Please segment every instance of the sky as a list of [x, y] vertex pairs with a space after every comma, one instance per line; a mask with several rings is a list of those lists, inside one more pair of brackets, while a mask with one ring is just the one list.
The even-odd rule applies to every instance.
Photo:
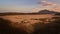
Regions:
[[0, 12], [32, 12], [34, 8], [34, 11], [37, 10], [43, 9], [41, 7], [43, 6], [37, 2], [45, 1], [54, 3], [59, 5], [60, 1], [60, 0], [0, 0]]

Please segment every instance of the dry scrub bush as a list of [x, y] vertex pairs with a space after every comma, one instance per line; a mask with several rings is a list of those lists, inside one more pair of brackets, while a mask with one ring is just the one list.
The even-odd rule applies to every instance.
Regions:
[[[11, 21], [2, 19], [1, 17], [0, 20], [0, 33], [3, 34], [60, 34], [60, 19], [58, 18], [59, 19], [55, 18], [53, 18], [50, 20], [54, 19], [56, 19], [50, 22], [45, 24], [43, 22], [33, 23], [35, 24], [26, 23], [23, 21], [19, 24], [17, 25], [20, 27], [13, 27], [8, 24], [13, 23]], [[17, 26], [16, 24], [15, 26]], [[22, 22], [23, 22], [23, 23], [22, 24]], [[29, 24], [29, 25], [28, 26], [28, 24]]]

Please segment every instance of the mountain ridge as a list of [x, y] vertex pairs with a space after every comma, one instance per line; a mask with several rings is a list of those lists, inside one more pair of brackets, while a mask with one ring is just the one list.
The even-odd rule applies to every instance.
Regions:
[[12, 12], [0, 13], [0, 15], [36, 15], [41, 14], [39, 15], [44, 14], [49, 14], [60, 15], [60, 12], [58, 12], [47, 10], [41, 10], [37, 12], [28, 13], [24, 13]]
[[60, 12], [58, 12], [47, 10], [40, 10], [42, 11], [38, 11], [38, 13], [45, 14], [55, 14], [60, 13]]

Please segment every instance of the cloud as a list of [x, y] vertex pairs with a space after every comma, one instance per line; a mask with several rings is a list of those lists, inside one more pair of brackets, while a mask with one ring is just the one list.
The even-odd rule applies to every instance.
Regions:
[[41, 1], [42, 6], [44, 6], [44, 9], [50, 10], [58, 12], [60, 12], [60, 6], [58, 4], [54, 4], [53, 2]]
[[50, 9], [54, 11], [60, 12], [60, 6], [56, 6], [52, 8]]
[[42, 1], [39, 3], [43, 6], [54, 6], [57, 5], [51, 2], [43, 1]]
[[32, 9], [36, 12], [37, 12], [41, 9], [43, 9], [41, 10], [45, 9], [53, 11], [60, 12], [60, 5], [56, 4], [52, 2], [48, 2], [44, 0], [41, 1], [37, 3], [43, 6], [42, 7], [42, 8], [36, 8]]

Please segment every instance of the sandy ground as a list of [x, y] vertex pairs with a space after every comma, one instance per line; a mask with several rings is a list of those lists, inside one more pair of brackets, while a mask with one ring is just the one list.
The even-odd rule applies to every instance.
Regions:
[[36, 19], [43, 18], [51, 18], [53, 16], [51, 15], [47, 15], [49, 14], [45, 15], [13, 15], [1, 16], [0, 17], [1, 18], [7, 19], [13, 22], [19, 22], [23, 20], [29, 20], [33, 18], [35, 19], [38, 18]]
[[[9, 23], [12, 24], [13, 28], [14, 26], [18, 28], [22, 28], [26, 31], [29, 32], [33, 31], [33, 27], [30, 25], [32, 24], [40, 22], [37, 20], [30, 20], [33, 19], [38, 19], [45, 18], [50, 19], [54, 16], [52, 15], [46, 14], [48, 15], [10, 15], [4, 16], [0, 16], [0, 18], [6, 19], [11, 21], [13, 23]], [[26, 23], [21, 24], [20, 25], [21, 21], [24, 21]]]

